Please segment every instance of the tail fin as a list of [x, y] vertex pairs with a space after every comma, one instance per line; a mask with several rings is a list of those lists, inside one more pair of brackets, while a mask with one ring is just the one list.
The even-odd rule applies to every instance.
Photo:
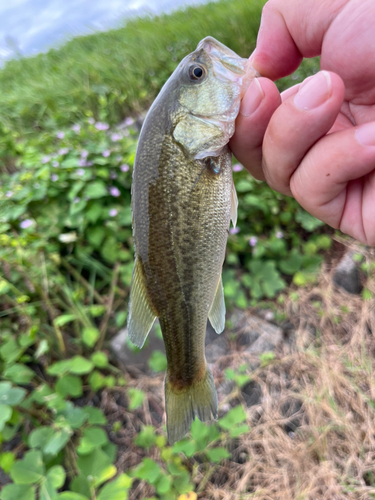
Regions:
[[204, 378], [198, 382], [183, 390], [175, 391], [167, 376], [165, 382], [165, 395], [168, 439], [170, 444], [182, 439], [189, 430], [192, 422], [196, 414], [201, 421], [217, 419], [217, 395], [212, 374], [206, 365], [206, 372]]

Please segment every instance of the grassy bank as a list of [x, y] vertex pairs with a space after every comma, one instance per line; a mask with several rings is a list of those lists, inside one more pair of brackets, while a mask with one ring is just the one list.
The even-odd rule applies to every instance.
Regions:
[[105, 119], [112, 124], [118, 122], [128, 113], [143, 109], [151, 102], [182, 57], [193, 50], [201, 39], [208, 35], [214, 36], [240, 54], [246, 57], [254, 49], [263, 0], [232, 0], [231, 2], [219, 1], [156, 17], [138, 18], [127, 21], [122, 28], [76, 38], [60, 48], [34, 57], [11, 61], [0, 72], [0, 121], [19, 131], [42, 127], [50, 127], [72, 123], [89, 110], [96, 118]]

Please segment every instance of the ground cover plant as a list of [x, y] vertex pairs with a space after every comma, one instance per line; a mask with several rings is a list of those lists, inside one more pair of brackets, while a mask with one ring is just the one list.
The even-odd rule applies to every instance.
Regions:
[[[232, 346], [231, 353], [215, 363], [214, 371], [217, 384], [232, 383], [230, 392], [220, 400], [219, 421], [211, 426], [195, 421], [188, 437], [170, 448], [166, 440], [162, 387], [166, 361], [163, 352], [153, 352], [147, 373], [135, 373], [118, 363], [108, 347], [109, 339], [126, 324], [127, 306], [133, 261], [130, 201], [131, 178], [138, 133], [138, 113], [153, 97], [181, 57], [194, 48], [198, 40], [211, 33], [244, 56], [254, 47], [262, 3], [237, 1], [194, 8], [161, 18], [131, 21], [124, 29], [74, 40], [60, 50], [26, 60], [11, 62], [0, 74], [0, 88], [12, 92], [1, 92], [0, 243], [0, 473], [0, 500], [88, 500], [232, 498], [289, 499], [372, 498], [375, 494], [372, 423], [374, 419], [373, 356], [374, 254], [358, 245], [353, 248], [366, 282], [362, 296], [351, 298], [334, 290], [329, 277], [331, 263], [340, 256], [348, 242], [301, 209], [295, 201], [274, 192], [264, 184], [252, 179], [234, 159], [233, 172], [239, 199], [238, 227], [230, 232], [223, 278], [228, 310], [267, 307], [281, 325], [288, 320], [294, 330], [275, 353], [247, 354], [237, 342], [237, 325], [229, 321], [226, 334]], [[307, 61], [296, 74], [280, 83], [280, 88], [294, 84], [318, 68], [317, 60]], [[135, 50], [139, 43], [150, 48], [141, 62]], [[88, 61], [89, 84], [84, 83], [82, 58]], [[250, 391], [261, 395], [249, 406], [245, 395]]]

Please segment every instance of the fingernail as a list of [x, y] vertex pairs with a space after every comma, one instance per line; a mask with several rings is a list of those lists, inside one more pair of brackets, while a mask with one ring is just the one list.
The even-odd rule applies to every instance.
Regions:
[[375, 122], [370, 122], [372, 123], [367, 123], [361, 126], [356, 129], [355, 134], [357, 140], [361, 145], [368, 146], [375, 146]]
[[259, 82], [257, 78], [254, 78], [249, 87], [242, 101], [240, 109], [240, 113], [244, 116], [249, 116], [254, 113], [259, 106], [264, 97], [264, 93]]
[[311, 110], [323, 104], [331, 95], [332, 90], [330, 74], [325, 71], [321, 71], [313, 77], [302, 83], [293, 101], [295, 106], [300, 109], [307, 110]]

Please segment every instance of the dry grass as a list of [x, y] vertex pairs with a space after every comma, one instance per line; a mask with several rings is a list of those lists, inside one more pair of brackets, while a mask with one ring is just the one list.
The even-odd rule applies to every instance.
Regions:
[[[308, 500], [375, 499], [375, 383], [374, 379], [375, 327], [374, 300], [367, 300], [338, 291], [332, 286], [331, 273], [327, 266], [321, 274], [319, 281], [312, 289], [299, 291], [299, 300], [286, 299], [285, 308], [296, 330], [276, 350], [276, 358], [269, 365], [255, 369], [252, 373], [252, 386], [260, 395], [247, 410], [250, 431], [239, 439], [228, 443], [231, 459], [223, 462], [214, 470], [199, 497], [206, 500], [243, 500], [247, 499], [270, 500], [304, 499]], [[140, 462], [143, 452], [132, 444], [141, 422], [159, 427], [164, 422], [162, 388], [162, 376], [155, 378], [142, 377], [133, 381], [134, 385], [147, 391], [149, 396], [142, 410], [136, 415], [125, 411], [119, 394], [107, 393], [102, 403], [112, 420], [123, 419], [124, 428], [117, 443], [123, 448], [117, 465], [124, 470]], [[215, 363], [215, 380], [224, 381], [223, 368], [245, 362], [253, 366], [256, 358], [238, 350]], [[247, 407], [242, 392], [235, 388], [221, 403], [221, 409], [241, 402]], [[135, 499], [151, 496], [152, 490], [141, 482], [130, 498]], [[204, 476], [204, 464], [195, 464], [197, 488]], [[366, 285], [375, 294], [375, 279], [369, 276]], [[158, 460], [158, 450], [151, 449], [149, 457]], [[369, 253], [366, 257], [370, 262], [375, 258]]]

